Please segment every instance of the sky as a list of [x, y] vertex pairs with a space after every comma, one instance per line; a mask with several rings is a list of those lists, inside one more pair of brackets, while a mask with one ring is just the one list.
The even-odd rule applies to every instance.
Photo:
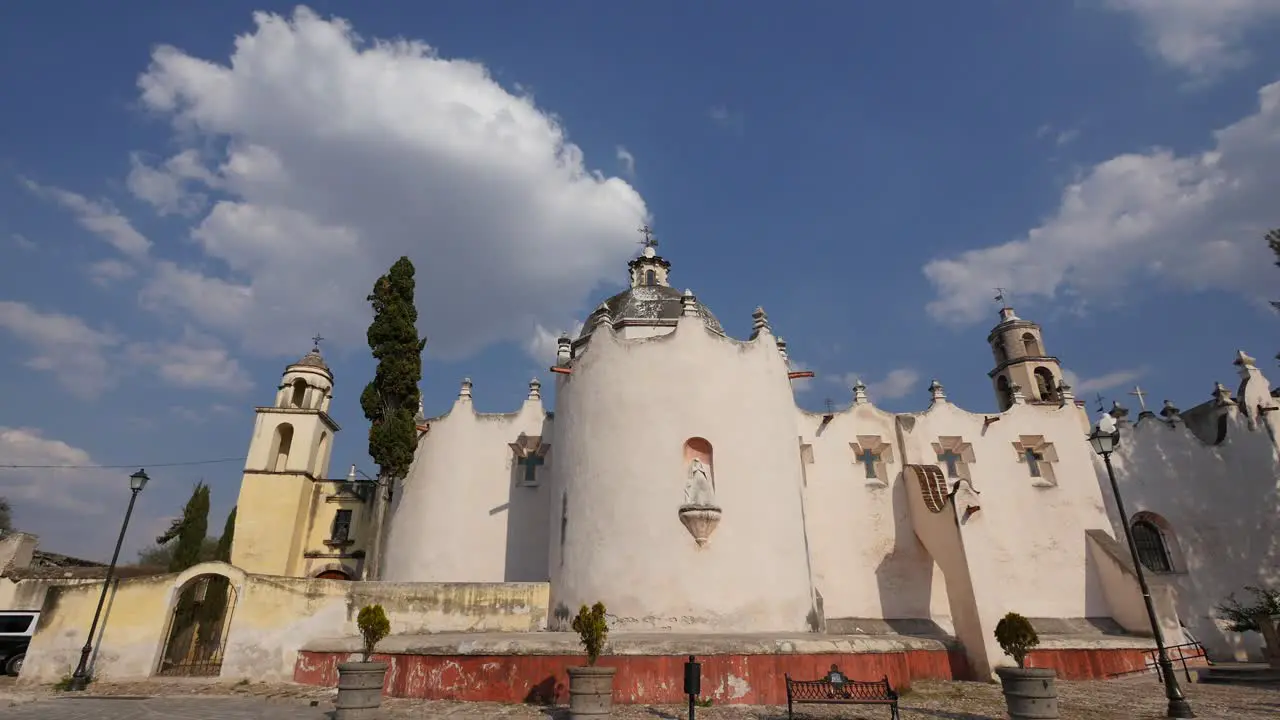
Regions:
[[480, 411], [514, 411], [537, 376], [549, 387], [555, 339], [623, 285], [642, 222], [652, 225], [677, 287], [691, 289], [734, 337], [747, 337], [757, 304], [788, 343], [794, 366], [817, 375], [795, 388], [802, 407], [845, 406], [859, 377], [877, 405], [898, 413], [924, 410], [934, 377], [960, 407], [994, 411], [987, 332], [996, 321], [995, 287], [1006, 287], [1019, 314], [1042, 324], [1047, 351], [1061, 359], [1078, 396], [1136, 403], [1139, 383], [1148, 403], [1191, 407], [1209, 398], [1215, 380], [1236, 386], [1231, 360], [1243, 348], [1274, 373], [1280, 272], [1262, 237], [1280, 222], [1280, 44], [1280, 0], [1163, 0], [815, 2], [314, 2], [308, 6], [234, 0], [106, 2], [7, 3], [0, 16], [0, 493], [12, 502], [17, 527], [40, 535], [43, 549], [107, 560], [128, 498], [128, 473], [144, 466], [153, 480], [140, 497], [123, 552], [126, 561], [163, 530], [200, 479], [212, 486], [211, 535], [235, 502], [256, 406], [271, 404], [284, 367], [307, 352], [316, 333], [336, 377], [334, 475], [354, 464], [373, 474], [358, 396], [374, 369], [364, 337], [372, 282], [403, 254], [417, 265], [420, 330], [428, 339], [422, 387], [427, 415], [445, 412], [468, 376]]

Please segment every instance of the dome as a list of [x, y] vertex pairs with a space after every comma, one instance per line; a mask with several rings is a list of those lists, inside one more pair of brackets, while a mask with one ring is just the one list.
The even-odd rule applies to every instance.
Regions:
[[318, 368], [330, 373], [328, 366], [320, 353], [318, 346], [313, 349], [296, 362], [291, 365], [291, 367], [301, 366]]
[[[674, 326], [682, 314], [682, 292], [666, 285], [639, 285], [625, 290], [604, 301], [602, 309], [597, 309], [585, 322], [579, 337], [584, 338], [590, 334], [600, 313], [607, 310], [612, 324], [615, 328], [627, 325]], [[708, 329], [718, 334], [725, 334], [719, 322], [705, 305], [695, 301], [695, 310]]]

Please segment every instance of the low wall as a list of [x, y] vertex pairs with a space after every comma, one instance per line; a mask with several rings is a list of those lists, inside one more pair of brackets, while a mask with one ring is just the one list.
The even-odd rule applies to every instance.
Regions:
[[[354, 582], [252, 575], [224, 563], [203, 563], [182, 573], [119, 580], [108, 596], [95, 646], [93, 674], [101, 679], [134, 679], [152, 676], [158, 666], [180, 587], [203, 574], [227, 576], [236, 593], [220, 676], [268, 681], [289, 680], [293, 674], [299, 647], [318, 638], [355, 634], [358, 609], [369, 604], [382, 604], [396, 633], [526, 631], [545, 629], [550, 589], [546, 583], [406, 583]], [[23, 683], [52, 683], [71, 673], [85, 640], [103, 583], [98, 581], [49, 588], [21, 677]]]

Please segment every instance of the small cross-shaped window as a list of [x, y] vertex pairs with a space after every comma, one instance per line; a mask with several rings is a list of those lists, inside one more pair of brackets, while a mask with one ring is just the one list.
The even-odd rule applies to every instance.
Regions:
[[524, 472], [523, 483], [527, 485], [536, 484], [537, 480], [536, 472], [538, 467], [545, 462], [543, 458], [531, 452], [528, 456], [517, 458], [517, 463], [524, 467]]
[[943, 452], [938, 454], [937, 458], [939, 462], [945, 463], [947, 470], [947, 477], [952, 478], [959, 478], [958, 467], [958, 462], [962, 460], [962, 456], [949, 449]]
[[880, 460], [880, 455], [869, 450], [864, 450], [859, 454], [855, 455], [856, 460], [864, 465], [865, 469], [865, 477], [868, 479], [877, 479], [876, 469], [876, 465]]
[[1038, 478], [1042, 476], [1042, 472], [1039, 463], [1044, 460], [1043, 454], [1038, 452], [1033, 448], [1028, 448], [1024, 450], [1024, 455], [1029, 468], [1031, 477]]

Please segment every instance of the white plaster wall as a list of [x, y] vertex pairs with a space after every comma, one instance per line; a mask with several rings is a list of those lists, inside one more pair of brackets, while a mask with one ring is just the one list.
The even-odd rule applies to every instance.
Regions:
[[517, 466], [511, 445], [523, 434], [542, 437], [549, 444], [552, 424], [539, 400], [528, 400], [513, 414], [476, 414], [470, 398], [460, 398], [447, 415], [428, 421], [429, 431], [420, 441], [411, 471], [393, 501], [382, 579], [397, 582], [530, 582], [547, 580], [548, 514], [548, 480], [558, 452], [554, 445], [537, 471], [538, 487], [522, 485], [524, 467]]
[[[961, 523], [960, 530], [984, 627], [994, 628], [998, 619], [1011, 610], [1028, 617], [1048, 618], [1111, 617], [1111, 611], [1101, 586], [1101, 579], [1087, 551], [1086, 530], [1110, 528], [1092, 464], [1094, 455], [1082, 436], [1080, 410], [1072, 406], [1016, 405], [999, 415], [999, 421], [984, 425], [984, 415], [971, 413], [940, 401], [918, 416], [900, 418], [903, 427], [902, 442], [908, 463], [935, 464], [947, 471], [931, 445], [941, 436], [959, 436], [973, 445], [974, 461], [968, 464], [968, 476], [979, 495], [979, 510]], [[1054, 444], [1058, 459], [1053, 468], [1057, 486], [1038, 488], [1012, 445], [1022, 435], [1041, 435]]]
[[[950, 629], [950, 609], [942, 576], [912, 528], [905, 486], [899, 479], [903, 466], [894, 416], [865, 403], [833, 414], [831, 422], [823, 423], [824, 414], [797, 411], [799, 442], [810, 445], [812, 462], [804, 467], [805, 510], [814, 584], [823, 597], [825, 618], [932, 618], [945, 629]], [[858, 436], [877, 436], [892, 448], [893, 461], [877, 469], [878, 478], [870, 481], [849, 443], [858, 442]]]
[[[1218, 446], [1206, 444], [1182, 425], [1172, 428], [1156, 418], [1142, 419], [1135, 425], [1121, 425], [1121, 443], [1111, 458], [1130, 519], [1140, 512], [1155, 513], [1169, 525], [1175, 573], [1159, 575], [1148, 573], [1153, 583], [1171, 583], [1177, 590], [1178, 615], [1214, 659], [1261, 660], [1261, 636], [1256, 633], [1237, 634], [1224, 631], [1215, 618], [1214, 608], [1233, 592], [1244, 602], [1253, 598], [1243, 590], [1246, 585], [1280, 585], [1280, 463], [1267, 414], [1252, 431], [1243, 413], [1227, 407], [1227, 439]], [[1115, 534], [1124, 538], [1103, 463], [1095, 461], [1098, 481], [1104, 488]]]
[[[621, 340], [610, 329], [598, 328], [567, 379], [560, 375], [556, 395], [556, 461], [553, 471], [551, 566], [553, 613], [576, 612], [579, 605], [604, 601], [617, 628], [658, 630], [797, 631], [806, 629], [811, 604], [801, 512], [801, 483], [794, 401], [786, 364], [769, 332], [746, 344], [716, 336], [696, 317], [681, 318], [675, 333], [643, 340]], [[677, 517], [687, 477], [682, 445], [691, 437], [705, 438], [713, 446], [716, 495], [724, 514], [708, 545], [700, 549]]]

